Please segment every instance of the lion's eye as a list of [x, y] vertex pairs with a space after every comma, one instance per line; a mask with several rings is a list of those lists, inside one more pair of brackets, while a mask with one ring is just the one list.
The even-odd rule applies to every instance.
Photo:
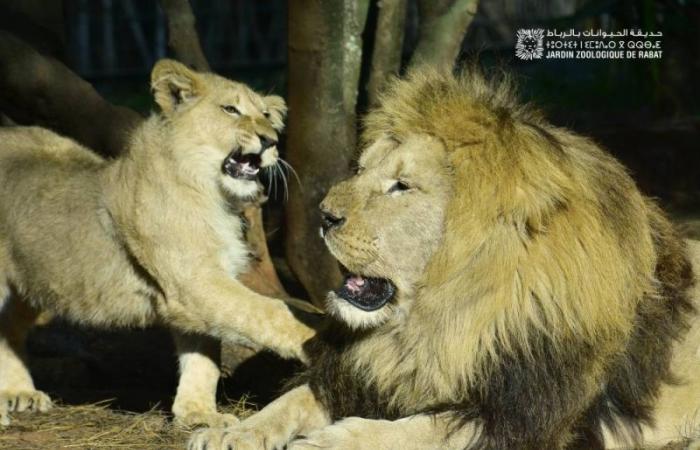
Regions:
[[409, 190], [412, 188], [405, 182], [400, 180], [396, 182], [388, 189], [387, 194], [397, 193], [400, 192], [404, 192]]
[[242, 115], [241, 111], [235, 106], [231, 105], [222, 105], [221, 107], [224, 112], [231, 115]]
[[270, 112], [268, 111], [264, 111], [263, 114], [264, 117], [268, 119], [270, 118]]

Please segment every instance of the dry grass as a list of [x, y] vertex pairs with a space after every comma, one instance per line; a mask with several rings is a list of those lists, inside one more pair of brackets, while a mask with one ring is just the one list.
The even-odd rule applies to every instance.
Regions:
[[[155, 409], [144, 413], [136, 413], [112, 410], [109, 406], [109, 400], [95, 404], [79, 406], [57, 406], [47, 413], [24, 413], [14, 414], [10, 426], [0, 430], [0, 449], [6, 450], [59, 449], [183, 449], [190, 431], [175, 426], [164, 412]], [[244, 418], [255, 411], [242, 400], [221, 409]]]
[[[23, 413], [14, 415], [12, 424], [8, 427], [0, 430], [0, 450], [77, 449], [85, 450], [98, 449], [128, 449], [141, 450], [156, 449], [160, 450], [173, 449], [183, 449], [190, 431], [174, 426], [168, 416], [161, 411], [155, 409], [145, 413], [134, 413], [110, 409], [108, 400], [96, 404], [77, 406], [58, 406], [46, 413]], [[226, 412], [245, 418], [255, 411], [244, 399], [222, 408]], [[668, 445], [658, 450], [694, 450], [698, 448], [686, 441]]]

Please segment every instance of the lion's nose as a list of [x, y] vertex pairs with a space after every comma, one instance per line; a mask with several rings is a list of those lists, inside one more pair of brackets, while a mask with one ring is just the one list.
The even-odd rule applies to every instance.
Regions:
[[340, 227], [345, 223], [346, 219], [343, 217], [338, 217], [330, 212], [322, 209], [321, 212], [321, 226], [324, 234], [328, 232], [330, 229]]
[[261, 145], [261, 152], [271, 147], [276, 145], [278, 141], [276, 139], [267, 137], [266, 136], [258, 135]]

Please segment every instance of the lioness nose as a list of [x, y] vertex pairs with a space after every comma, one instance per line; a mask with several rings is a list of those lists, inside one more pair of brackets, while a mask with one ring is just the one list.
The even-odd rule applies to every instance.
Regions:
[[321, 210], [321, 226], [324, 233], [328, 232], [330, 229], [334, 228], [339, 227], [344, 224], [346, 219], [343, 217], [338, 217], [334, 215], [330, 212], [326, 210]]
[[263, 151], [277, 144], [277, 140], [272, 138], [269, 138], [265, 136], [259, 135], [259, 139], [261, 144], [261, 151]]

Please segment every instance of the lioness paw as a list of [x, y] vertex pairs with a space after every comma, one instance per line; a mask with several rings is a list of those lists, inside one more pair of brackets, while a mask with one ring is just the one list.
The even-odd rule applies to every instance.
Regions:
[[239, 419], [234, 415], [215, 412], [192, 412], [184, 415], [179, 415], [175, 417], [174, 422], [176, 425], [183, 428], [192, 429], [200, 427], [219, 428], [223, 428], [230, 427], [240, 422]]
[[27, 391], [0, 391], [0, 425], [5, 426], [10, 425], [10, 418], [9, 414], [12, 412], [35, 411], [44, 412], [49, 410], [52, 406], [52, 402], [49, 396], [43, 392], [35, 390]]

